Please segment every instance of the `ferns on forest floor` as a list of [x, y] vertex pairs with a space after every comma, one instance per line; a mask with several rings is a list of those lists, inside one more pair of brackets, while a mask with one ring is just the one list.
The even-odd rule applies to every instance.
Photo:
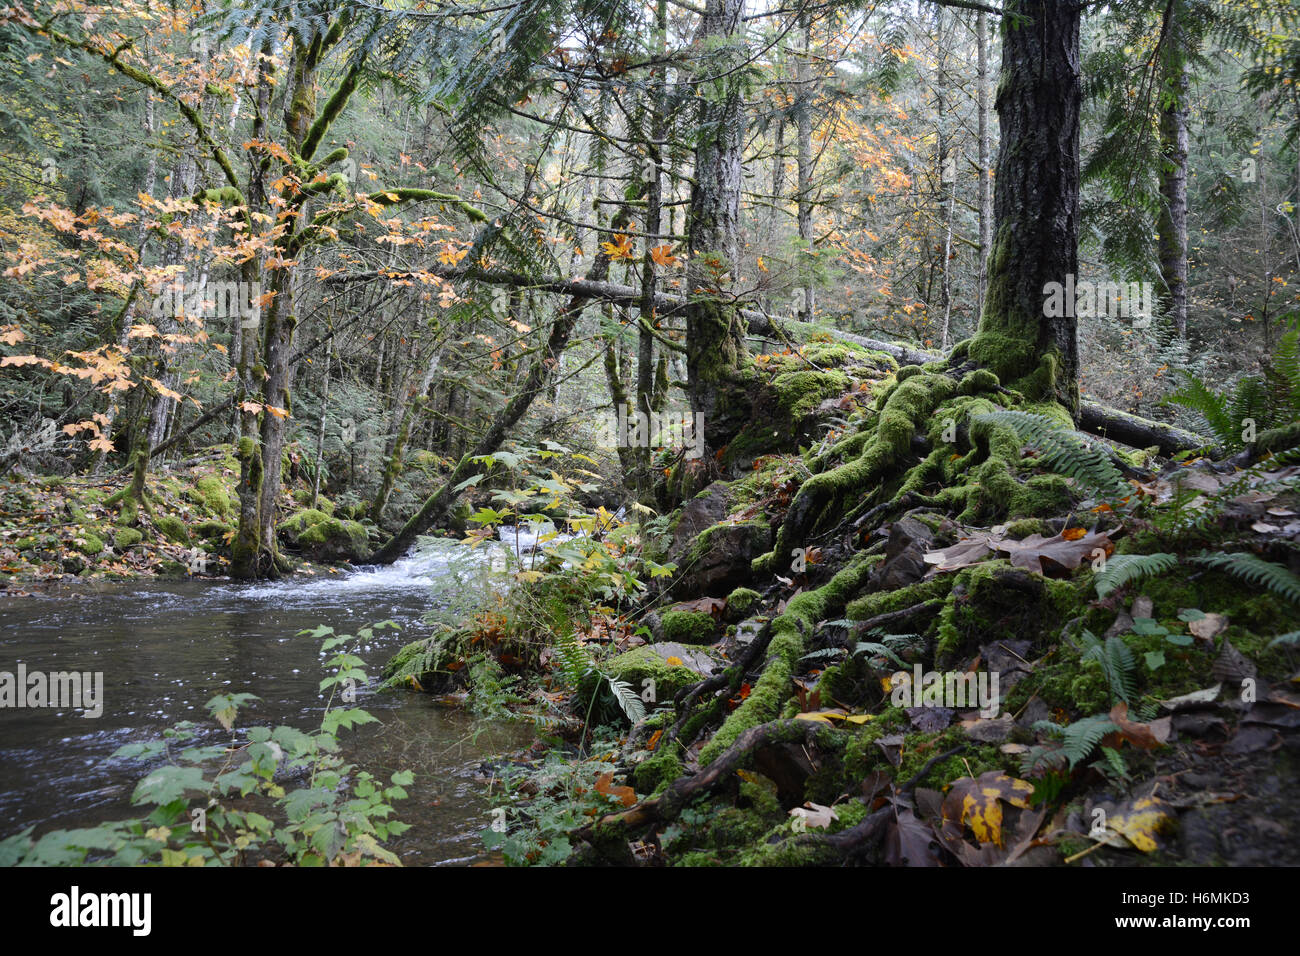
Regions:
[[1064, 429], [1058, 422], [1047, 416], [1015, 410], [1002, 410], [974, 416], [972, 422], [985, 422], [1010, 428], [1020, 440], [1034, 447], [1039, 451], [1043, 465], [1101, 494], [1113, 496], [1123, 494], [1128, 487], [1119, 471], [1104, 452], [1088, 442], [1075, 432]]

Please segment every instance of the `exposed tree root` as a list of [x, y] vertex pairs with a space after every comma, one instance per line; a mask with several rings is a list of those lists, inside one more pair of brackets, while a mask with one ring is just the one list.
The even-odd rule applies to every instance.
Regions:
[[730, 747], [694, 776], [676, 778], [660, 796], [646, 800], [627, 810], [605, 816], [574, 834], [576, 838], [593, 842], [606, 842], [641, 827], [673, 821], [689, 803], [700, 796], [714, 792], [733, 778], [735, 771], [746, 768], [766, 750], [776, 746], [796, 743], [808, 747], [834, 748], [836, 739], [846, 735], [824, 723], [792, 719], [772, 721], [752, 727], [741, 734]]

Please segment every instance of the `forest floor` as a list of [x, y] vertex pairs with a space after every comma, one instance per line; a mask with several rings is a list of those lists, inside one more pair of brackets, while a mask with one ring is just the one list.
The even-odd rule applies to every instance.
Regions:
[[[670, 585], [632, 616], [573, 614], [579, 660], [570, 647], [512, 673], [538, 702], [569, 711], [553, 728], [569, 738], [544, 758], [528, 753], [500, 767], [517, 804], [510, 830], [487, 837], [512, 862], [663, 864], [1123, 865], [1277, 863], [1300, 859], [1300, 811], [1292, 797], [1300, 772], [1300, 674], [1295, 643], [1300, 620], [1298, 468], [1285, 453], [1244, 466], [1185, 456], [1179, 461], [1078, 436], [1052, 407], [1030, 405], [977, 370], [931, 365], [901, 369], [885, 356], [836, 344], [812, 342], [761, 361], [753, 421], [713, 463], [677, 465], [676, 487], [697, 490], [643, 546], [678, 567]], [[424, 641], [392, 661], [390, 680], [444, 692], [472, 669]], [[459, 649], [502, 641], [508, 615], [465, 626]], [[998, 675], [994, 704], [951, 696]], [[641, 714], [625, 698], [649, 688]]]
[[[69, 581], [124, 580], [147, 578], [219, 577], [226, 573], [237, 517], [238, 464], [228, 444], [200, 450], [190, 459], [152, 470], [147, 479], [147, 509], [114, 498], [130, 481], [130, 475], [109, 473], [93, 476], [44, 476], [12, 474], [0, 481], [0, 590], [16, 594], [26, 587]], [[340, 573], [347, 560], [367, 553], [368, 528], [334, 516], [335, 507], [329, 499], [319, 495], [314, 510], [310, 485], [292, 481], [281, 496], [281, 537], [291, 544], [296, 571], [305, 575]], [[299, 541], [312, 522], [320, 524], [315, 541]]]

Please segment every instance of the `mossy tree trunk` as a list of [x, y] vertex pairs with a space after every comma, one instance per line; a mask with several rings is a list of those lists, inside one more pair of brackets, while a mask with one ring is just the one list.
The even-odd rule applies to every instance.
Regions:
[[[686, 312], [688, 387], [694, 411], [703, 414], [706, 445], [711, 449], [721, 448], [740, 429], [748, 415], [748, 405], [738, 372], [743, 351], [743, 331], [737, 309], [724, 299], [723, 286], [735, 277], [739, 268], [739, 218], [744, 130], [743, 96], [737, 61], [742, 52], [738, 44], [745, 0], [707, 0], [696, 44], [711, 53], [704, 57], [696, 81], [699, 85], [700, 119], [695, 151], [695, 180], [691, 192], [689, 219], [687, 285], [692, 300]], [[717, 47], [717, 43], [737, 39], [737, 46]]]
[[[257, 316], [258, 322], [245, 321], [240, 360], [240, 383], [246, 404], [241, 404], [241, 438], [237, 449], [242, 471], [239, 485], [240, 523], [232, 548], [232, 575], [240, 579], [275, 575], [283, 569], [275, 532], [282, 465], [292, 407], [293, 345], [298, 320], [295, 309], [292, 264], [314, 236], [311, 225], [304, 225], [314, 185], [309, 186], [316, 149], [354, 91], [364, 57], [355, 60], [321, 109], [317, 102], [318, 73], [326, 54], [343, 39], [347, 18], [339, 17], [327, 32], [311, 37], [296, 37], [283, 119], [290, 156], [283, 164], [283, 185], [278, 194], [280, 212], [276, 218], [284, 223], [270, 250], [278, 265], [264, 270], [270, 284], [261, 297], [266, 304]], [[256, 163], [248, 191], [251, 208], [261, 208], [270, 202], [261, 181], [271, 166], [268, 159]], [[259, 95], [254, 129], [264, 131], [271, 100]], [[244, 268], [244, 280], [256, 283], [261, 277], [261, 266]], [[263, 73], [263, 88], [269, 88], [271, 77]], [[327, 160], [342, 158], [336, 150]]]
[[988, 265], [988, 287], [978, 332], [968, 345], [969, 357], [995, 372], [1005, 385], [1020, 390], [1033, 401], [1056, 400], [1076, 415], [1079, 407], [1077, 322], [1071, 306], [1059, 316], [1046, 316], [1045, 294], [1048, 283], [1066, 284], [1068, 276], [1076, 274], [1079, 216], [1080, 6], [1053, 0], [1008, 0], [1002, 24], [1002, 73], [996, 101], [1001, 134], [994, 188], [994, 238]]

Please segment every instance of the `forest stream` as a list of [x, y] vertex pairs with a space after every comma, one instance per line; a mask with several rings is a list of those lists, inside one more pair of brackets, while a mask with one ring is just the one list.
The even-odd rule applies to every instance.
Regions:
[[155, 739], [180, 720], [195, 720], [203, 743], [217, 743], [223, 732], [209, 719], [204, 703], [216, 694], [247, 692], [262, 698], [241, 712], [237, 727], [286, 723], [307, 731], [318, 724], [325, 702], [320, 692], [320, 641], [297, 632], [326, 623], [344, 634], [379, 620], [396, 620], [401, 630], [380, 630], [359, 649], [373, 681], [358, 692], [358, 703], [380, 721], [340, 735], [346, 759], [380, 777], [405, 768], [416, 772], [409, 799], [396, 804], [396, 817], [414, 826], [391, 845], [407, 866], [468, 864], [487, 857], [477, 836], [489, 820], [480, 766], [491, 755], [526, 744], [529, 725], [477, 722], [463, 710], [441, 708], [426, 695], [374, 692], [380, 667], [399, 646], [430, 632], [424, 616], [438, 599], [436, 585], [456, 544], [436, 541], [418, 556], [387, 567], [363, 568], [333, 578], [249, 585], [207, 580], [131, 582], [68, 585], [5, 601], [0, 619], [0, 653], [10, 669], [25, 661], [31, 669], [103, 671], [107, 706], [96, 720], [49, 708], [8, 710], [0, 729], [0, 839], [33, 825], [39, 833], [55, 827], [74, 828], [136, 815], [130, 803], [131, 790], [149, 768], [134, 760], [110, 759], [119, 745]]

